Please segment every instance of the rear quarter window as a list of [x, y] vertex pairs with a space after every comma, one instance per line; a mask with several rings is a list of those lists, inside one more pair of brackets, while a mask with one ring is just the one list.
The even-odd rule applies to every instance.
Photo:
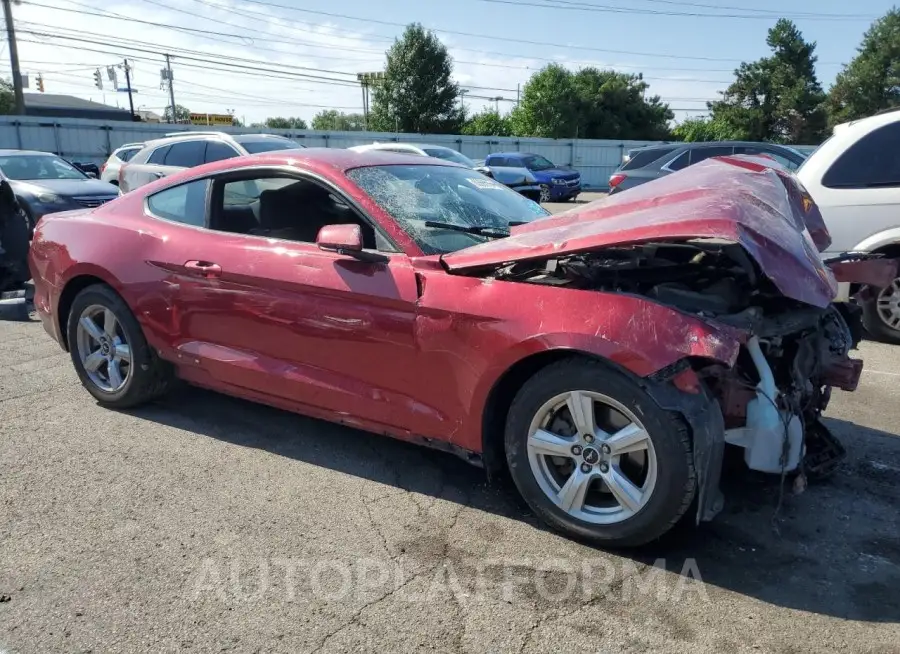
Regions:
[[206, 201], [210, 180], [205, 178], [165, 189], [147, 197], [147, 207], [154, 216], [179, 223], [201, 227], [205, 226], [206, 208]]
[[900, 122], [883, 126], [865, 135], [841, 154], [824, 175], [822, 181], [823, 186], [830, 188], [855, 188], [900, 187], [900, 157], [897, 152], [900, 148]]

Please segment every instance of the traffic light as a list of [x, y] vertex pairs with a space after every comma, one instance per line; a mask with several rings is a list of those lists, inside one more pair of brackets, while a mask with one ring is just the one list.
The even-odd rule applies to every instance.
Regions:
[[101, 73], [99, 68], [95, 70], [94, 75], [95, 86], [102, 91], [103, 88], [103, 82]]
[[36, 82], [37, 82], [37, 88], [42, 94], [44, 91], [44, 82], [41, 75], [38, 75]]

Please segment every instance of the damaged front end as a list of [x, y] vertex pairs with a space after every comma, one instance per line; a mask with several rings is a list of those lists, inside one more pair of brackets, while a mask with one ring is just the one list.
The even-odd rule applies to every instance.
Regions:
[[732, 363], [689, 357], [644, 379], [645, 389], [662, 408], [681, 414], [693, 430], [694, 462], [700, 483], [698, 520], [710, 520], [721, 508], [720, 477], [725, 444], [743, 449], [743, 460], [751, 470], [783, 475], [795, 472], [808, 477], [823, 477], [834, 471], [845, 451], [821, 421], [833, 389], [856, 390], [863, 362], [848, 356], [862, 335], [859, 311], [853, 304], [834, 304], [838, 281], [869, 283], [886, 275], [896, 276], [896, 264], [882, 261], [833, 261], [834, 272], [819, 255], [831, 242], [818, 209], [795, 178], [782, 169], [746, 159], [729, 158], [707, 162], [612, 198], [513, 230], [512, 237], [447, 256], [444, 265], [451, 271], [484, 271], [493, 264], [490, 275], [503, 280], [641, 297], [700, 319], [733, 336], [740, 353]]
[[744, 461], [749, 469], [776, 474], [800, 472], [810, 477], [824, 477], [835, 469], [845, 451], [820, 420], [834, 388], [855, 391], [862, 368], [862, 361], [849, 356], [861, 333], [859, 313], [852, 305], [815, 306], [784, 296], [740, 245], [704, 238], [671, 243], [650, 243], [617, 247], [545, 260], [516, 263], [495, 270], [495, 276], [503, 280], [640, 296], [724, 327], [742, 343], [734, 366], [709, 361], [684, 359], [646, 379], [646, 389], [663, 408], [683, 414], [694, 434], [695, 467], [702, 481], [698, 519], [711, 519], [722, 506], [718, 483], [725, 443], [742, 448]]

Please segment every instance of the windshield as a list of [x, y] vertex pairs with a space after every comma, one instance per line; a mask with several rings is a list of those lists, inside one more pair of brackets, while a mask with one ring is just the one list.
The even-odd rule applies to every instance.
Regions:
[[38, 154], [34, 155], [13, 155], [0, 157], [0, 169], [7, 178], [14, 180], [70, 179], [85, 179], [86, 175], [70, 164], [57, 156], [46, 154]]
[[438, 158], [460, 164], [471, 168], [475, 168], [475, 163], [457, 151], [447, 148], [424, 148], [423, 150], [428, 156]]
[[530, 155], [523, 158], [523, 161], [526, 168], [533, 171], [540, 171], [555, 168], [555, 165], [547, 159], [538, 155]]
[[492, 236], [466, 233], [451, 229], [425, 225], [426, 221], [446, 223], [462, 227], [483, 227], [494, 228], [499, 232], [507, 232], [511, 223], [527, 222], [549, 215], [541, 206], [474, 170], [436, 165], [388, 165], [352, 169], [346, 174], [402, 227], [426, 254], [450, 253], [489, 240]]
[[239, 141], [240, 145], [250, 154], [255, 154], [272, 151], [298, 149], [304, 147], [299, 144], [287, 139], [266, 139], [268, 140]]

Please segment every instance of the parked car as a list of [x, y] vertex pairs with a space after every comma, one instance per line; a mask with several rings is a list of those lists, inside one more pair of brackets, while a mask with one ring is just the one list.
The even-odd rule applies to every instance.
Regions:
[[[831, 137], [812, 153], [797, 173], [799, 178], [819, 207], [833, 239], [828, 255], [850, 252], [882, 255], [893, 258], [900, 257], [900, 142], [900, 110], [895, 109], [860, 120], [836, 126]], [[889, 342], [900, 343], [900, 278], [889, 284], [866, 293], [860, 298], [866, 329], [872, 336]], [[857, 289], [843, 283], [838, 299], [847, 301]]]
[[[632, 199], [608, 198], [556, 216], [475, 171], [434, 158], [336, 149], [313, 149], [220, 162], [178, 173], [96, 208], [41, 220], [28, 257], [35, 284], [35, 308], [47, 332], [69, 353], [83, 386], [105, 407], [128, 408], [162, 395], [175, 377], [226, 393], [453, 452], [492, 470], [505, 465], [533, 511], [554, 528], [607, 545], [638, 545], [660, 536], [694, 504], [698, 519], [710, 520], [722, 506], [719, 479], [725, 442], [743, 448], [748, 467], [782, 475], [804, 465], [808, 475], [823, 471], [833, 439], [819, 419], [832, 386], [855, 389], [862, 363], [849, 358], [859, 321], [849, 305], [834, 306], [835, 279], [812, 246], [827, 248], [828, 232], [793, 176], [779, 167], [712, 160], [633, 192]], [[871, 262], [856, 262], [849, 270], [864, 271]]]
[[259, 134], [232, 135], [222, 132], [187, 132], [169, 134], [164, 138], [150, 141], [126, 163], [120, 164], [118, 177], [121, 190], [126, 193], [146, 184], [184, 169], [216, 161], [242, 156], [258, 154], [271, 151], [296, 149], [305, 147], [291, 140], [277, 135]]
[[563, 202], [576, 199], [581, 192], [581, 175], [576, 171], [557, 166], [544, 157], [536, 154], [515, 152], [502, 152], [489, 154], [485, 160], [485, 165], [492, 167], [524, 167], [533, 174], [540, 187], [540, 202]]
[[9, 181], [19, 204], [27, 216], [30, 230], [46, 214], [88, 207], [96, 207], [117, 197], [118, 191], [112, 185], [90, 177], [72, 164], [56, 155], [44, 152], [17, 150], [0, 150], [0, 171]]
[[354, 146], [348, 149], [358, 152], [383, 151], [433, 157], [449, 161], [477, 170], [507, 186], [524, 196], [536, 202], [540, 201], [540, 187], [535, 176], [524, 167], [500, 166], [487, 166], [484, 161], [476, 162], [455, 150], [444, 146], [428, 145], [424, 144], [420, 145], [404, 143], [386, 142]]
[[609, 194], [621, 192], [667, 175], [713, 157], [736, 155], [761, 155], [770, 157], [789, 170], [793, 171], [798, 169], [805, 159], [803, 154], [790, 147], [774, 144], [751, 142], [698, 142], [694, 143], [672, 143], [650, 146], [630, 151], [630, 155], [609, 179]]
[[118, 186], [118, 175], [121, 165], [131, 160], [132, 157], [144, 147], [145, 143], [128, 143], [117, 148], [100, 168], [100, 179], [114, 185]]

